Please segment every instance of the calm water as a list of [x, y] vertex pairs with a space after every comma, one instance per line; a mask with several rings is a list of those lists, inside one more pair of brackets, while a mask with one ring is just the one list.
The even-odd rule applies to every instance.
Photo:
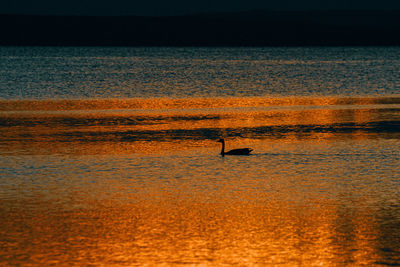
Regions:
[[[196, 265], [372, 266], [400, 266], [400, 105], [400, 48], [6, 48], [2, 47], [0, 54], [0, 265], [103, 265], [126, 266], [191, 264]], [[250, 147], [255, 150], [251, 156], [220, 156], [219, 137], [225, 137], [228, 148]]]

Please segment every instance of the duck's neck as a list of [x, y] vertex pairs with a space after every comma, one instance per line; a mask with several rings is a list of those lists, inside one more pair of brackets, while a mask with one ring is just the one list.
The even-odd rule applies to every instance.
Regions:
[[224, 156], [225, 154], [225, 142], [224, 141], [220, 142], [222, 143], [221, 155]]

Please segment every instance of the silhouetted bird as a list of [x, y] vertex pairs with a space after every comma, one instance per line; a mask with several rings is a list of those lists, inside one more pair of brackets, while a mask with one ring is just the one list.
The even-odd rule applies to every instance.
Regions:
[[224, 139], [220, 139], [216, 142], [221, 142], [222, 144], [221, 154], [222, 156], [227, 155], [249, 155], [251, 151], [253, 151], [254, 150], [250, 148], [246, 148], [234, 149], [227, 152], [225, 152], [225, 143]]

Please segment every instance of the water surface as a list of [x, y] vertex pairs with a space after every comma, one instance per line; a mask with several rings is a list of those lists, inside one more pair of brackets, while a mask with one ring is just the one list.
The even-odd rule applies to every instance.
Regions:
[[[320, 266], [396, 266], [400, 264], [400, 176], [398, 169], [400, 162], [400, 98], [398, 94], [398, 48], [350, 48], [258, 49], [134, 48], [0, 48], [2, 54], [0, 84], [0, 197], [0, 265], [106, 265], [125, 266], [167, 264]], [[216, 140], [224, 136], [228, 148], [250, 147], [255, 150], [251, 156], [220, 157], [220, 145]], [[110, 85], [118, 83], [118, 90]]]

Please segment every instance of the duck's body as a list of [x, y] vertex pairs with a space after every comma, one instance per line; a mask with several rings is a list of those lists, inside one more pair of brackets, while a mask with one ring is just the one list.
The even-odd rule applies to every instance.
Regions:
[[225, 143], [224, 139], [221, 139], [217, 141], [222, 143], [221, 155], [223, 156], [226, 155], [249, 155], [252, 150], [253, 152], [253, 149], [249, 148], [245, 148], [235, 149], [225, 152]]

